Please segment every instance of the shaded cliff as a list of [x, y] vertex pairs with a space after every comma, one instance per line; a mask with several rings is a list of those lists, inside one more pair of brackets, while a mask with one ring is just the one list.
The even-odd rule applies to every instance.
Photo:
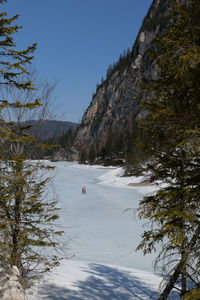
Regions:
[[131, 130], [133, 121], [142, 117], [146, 114], [139, 106], [139, 101], [149, 96], [144, 91], [141, 85], [141, 81], [146, 82], [152, 79], [156, 79], [158, 75], [156, 66], [152, 64], [146, 52], [146, 50], [153, 47], [153, 41], [154, 37], [160, 35], [167, 25], [169, 20], [170, 0], [154, 0], [143, 22], [131, 51], [127, 51], [126, 55], [120, 58], [118, 62], [107, 70], [107, 78], [97, 88], [92, 100], [83, 117], [77, 132], [76, 138], [74, 142], [74, 147], [79, 151], [82, 147], [87, 148], [98, 140], [99, 147], [102, 147], [105, 143], [110, 131], [114, 132], [118, 130], [124, 131]]

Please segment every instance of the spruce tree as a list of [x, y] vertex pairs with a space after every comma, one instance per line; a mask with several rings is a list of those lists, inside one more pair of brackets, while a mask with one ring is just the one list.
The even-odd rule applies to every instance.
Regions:
[[85, 164], [87, 163], [88, 159], [88, 153], [87, 152], [83, 147], [79, 153], [79, 162]]
[[[27, 277], [28, 272], [37, 266], [42, 271], [47, 271], [53, 266], [58, 264], [58, 258], [52, 250], [45, 252], [44, 249], [49, 248], [57, 248], [58, 244], [57, 237], [62, 234], [62, 231], [56, 230], [55, 222], [58, 218], [58, 211], [56, 199], [52, 199], [47, 193], [47, 185], [50, 179], [47, 175], [47, 171], [51, 168], [38, 162], [33, 163], [27, 160], [28, 156], [27, 148], [34, 147], [41, 147], [45, 149], [46, 145], [39, 145], [36, 139], [28, 133], [28, 127], [23, 125], [21, 118], [24, 113], [36, 110], [41, 104], [36, 98], [32, 101], [21, 102], [19, 98], [16, 102], [12, 98], [6, 99], [2, 97], [4, 88], [10, 87], [8, 89], [16, 88], [20, 91], [28, 91], [34, 88], [30, 79], [22, 80], [22, 74], [28, 74], [27, 64], [32, 62], [34, 52], [36, 48], [36, 44], [27, 47], [27, 49], [20, 51], [16, 50], [16, 46], [12, 36], [20, 29], [20, 26], [13, 25], [18, 16], [7, 18], [7, 13], [1, 13], [0, 16], [0, 84], [1, 88], [0, 101], [0, 138], [1, 142], [0, 149], [0, 254], [0, 266], [17, 266], [23, 279]], [[6, 119], [9, 114], [10, 120]]]
[[156, 244], [161, 244], [161, 250], [156, 261], [165, 264], [164, 271], [167, 275], [164, 288], [159, 299], [166, 299], [180, 277], [182, 284], [182, 296], [187, 290], [186, 280], [190, 278], [198, 288], [199, 283], [200, 239], [200, 184], [199, 180], [200, 176], [200, 87], [199, 81], [200, 75], [200, 25], [199, 21], [200, 15], [200, 2], [196, 0], [190, 0], [178, 5], [174, 0], [170, 25], [163, 35], [155, 41], [155, 49], [151, 54], [155, 64], [159, 67], [159, 79], [149, 83], [148, 90], [152, 97], [142, 104], [150, 112], [142, 126], [148, 131], [150, 127], [152, 137], [151, 153], [153, 157], [148, 166], [152, 174], [152, 180], [160, 180], [166, 185], [153, 195], [146, 196], [140, 204], [140, 216], [149, 219], [152, 223], [152, 227], [144, 232], [142, 241], [137, 249], [143, 249], [144, 255], [156, 249]]
[[95, 163], [96, 153], [94, 144], [93, 143], [90, 147], [88, 155], [88, 158], [89, 164], [93, 165]]

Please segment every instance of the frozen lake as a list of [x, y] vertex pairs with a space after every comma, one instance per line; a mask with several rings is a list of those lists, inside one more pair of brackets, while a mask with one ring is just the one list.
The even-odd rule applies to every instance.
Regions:
[[[63, 226], [68, 227], [66, 231], [72, 240], [69, 245], [70, 253], [75, 255], [74, 259], [80, 261], [104, 263], [149, 271], [153, 271], [152, 262], [155, 256], [151, 255], [144, 256], [141, 251], [135, 253], [135, 249], [140, 241], [143, 228], [144, 221], [139, 220], [136, 213], [139, 201], [143, 198], [143, 194], [132, 188], [119, 188], [106, 186], [100, 183], [98, 177], [106, 173], [109, 174], [110, 170], [104, 169], [82, 167], [74, 163], [61, 162], [63, 163], [50, 163], [56, 167], [54, 182], [57, 194], [62, 211], [60, 217], [60, 221]], [[86, 195], [81, 192], [82, 186], [86, 186], [87, 191]], [[124, 212], [127, 208], [133, 208], [133, 211]]]
[[[135, 249], [140, 241], [144, 222], [137, 218], [136, 211], [139, 201], [143, 198], [143, 194], [138, 191], [149, 192], [153, 187], [142, 187], [128, 188], [127, 183], [131, 179], [120, 179], [115, 175], [119, 170], [110, 170], [94, 167], [81, 166], [74, 163], [61, 162], [63, 163], [49, 163], [56, 166], [54, 182], [58, 199], [58, 204], [62, 209], [60, 215], [60, 224], [66, 228], [65, 231], [68, 237], [73, 238], [68, 245], [69, 249], [65, 255], [73, 254], [75, 256], [71, 259], [62, 260], [60, 266], [55, 268], [27, 291], [27, 300], [36, 300], [40, 299], [53, 300], [130, 300], [154, 300], [158, 299], [158, 289], [162, 278], [152, 272], [153, 270], [152, 262], [155, 257], [152, 255], [144, 256], [141, 251], [135, 253]], [[169, 300], [179, 299], [180, 297], [173, 293], [169, 298]], [[87, 193], [83, 195], [81, 190], [83, 186], [86, 186]], [[124, 212], [127, 208], [132, 208], [132, 211]]]

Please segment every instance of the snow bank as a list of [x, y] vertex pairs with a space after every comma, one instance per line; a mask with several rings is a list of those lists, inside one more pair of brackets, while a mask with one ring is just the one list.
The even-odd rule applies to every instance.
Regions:
[[118, 188], [125, 188], [137, 190], [139, 192], [143, 194], [151, 193], [159, 189], [158, 185], [149, 184], [148, 182], [149, 178], [149, 175], [147, 174], [143, 176], [137, 176], [139, 177], [134, 176], [126, 177], [124, 175], [124, 170], [121, 166], [121, 168], [117, 168], [113, 170], [111, 170], [106, 173], [105, 174], [98, 177], [99, 183], [100, 184], [101, 184]]

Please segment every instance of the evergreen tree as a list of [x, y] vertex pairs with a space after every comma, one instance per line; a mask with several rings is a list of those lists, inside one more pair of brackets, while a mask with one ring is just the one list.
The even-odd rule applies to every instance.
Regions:
[[143, 239], [137, 249], [143, 249], [145, 254], [154, 250], [157, 243], [162, 243], [162, 248], [158, 256], [157, 262], [165, 262], [164, 270], [167, 274], [165, 287], [159, 299], [166, 299], [180, 277], [182, 284], [182, 296], [187, 290], [186, 279], [192, 280], [197, 287], [199, 286], [200, 236], [200, 180], [200, 86], [199, 82], [200, 74], [200, 25], [199, 21], [200, 15], [200, 2], [196, 0], [190, 0], [173, 6], [172, 23], [162, 37], [157, 40], [155, 46], [156, 51], [151, 56], [159, 67], [160, 73], [160, 79], [151, 82], [149, 88], [152, 98], [142, 104], [150, 112], [143, 125], [146, 130], [150, 128], [153, 139], [151, 150], [153, 157], [148, 167], [152, 174], [152, 180], [160, 180], [166, 185], [152, 196], [146, 196], [140, 204], [140, 216], [151, 220], [152, 224], [151, 228], [143, 233]]
[[150, 133], [146, 134], [146, 133], [143, 129], [139, 127], [136, 121], [134, 119], [132, 126], [132, 130], [126, 133], [126, 174], [130, 175], [134, 174], [135, 175], [140, 175], [143, 169], [142, 165], [150, 156], [148, 144], [149, 144], [151, 140], [150, 136], [152, 135]]
[[83, 147], [79, 153], [79, 162], [85, 164], [86, 163], [88, 159], [88, 155], [86, 150], [85, 150]]
[[[57, 231], [53, 224], [58, 218], [58, 210], [55, 199], [50, 199], [46, 194], [47, 184], [50, 180], [47, 176], [46, 172], [50, 167], [37, 163], [33, 163], [27, 160], [28, 155], [26, 149], [34, 145], [45, 149], [45, 145], [38, 145], [37, 140], [28, 134], [28, 127], [21, 124], [21, 119], [24, 113], [36, 110], [42, 104], [36, 99], [30, 102], [28, 98], [25, 102], [15, 101], [11, 98], [8, 99], [2, 98], [0, 100], [0, 138], [1, 142], [0, 149], [0, 253], [0, 264], [3, 266], [17, 266], [22, 277], [25, 278], [28, 272], [36, 266], [40, 266], [43, 271], [48, 270], [52, 266], [58, 264], [58, 258], [51, 251], [44, 253], [44, 249], [51, 247], [56, 248], [58, 245], [57, 236], [61, 235], [62, 231]], [[36, 44], [31, 45], [25, 50], [19, 51], [15, 49], [15, 43], [12, 36], [21, 28], [17, 25], [13, 25], [18, 16], [8, 19], [6, 13], [0, 13], [0, 34], [1, 38], [0, 47], [0, 73], [1, 97], [2, 97], [4, 88], [16, 88], [20, 91], [28, 91], [34, 88], [30, 79], [22, 80], [21, 74], [28, 74], [26, 67], [32, 61], [34, 52], [36, 48]], [[7, 116], [9, 115], [12, 120], [8, 121]]]
[[114, 144], [113, 139], [114, 141], [113, 130], [111, 129], [110, 128], [107, 136], [107, 139], [105, 145], [105, 155], [108, 156], [108, 157], [113, 155], [114, 151]]
[[92, 144], [89, 151], [88, 156], [88, 160], [90, 164], [94, 164], [95, 163], [96, 153], [95, 149], [94, 144]]

